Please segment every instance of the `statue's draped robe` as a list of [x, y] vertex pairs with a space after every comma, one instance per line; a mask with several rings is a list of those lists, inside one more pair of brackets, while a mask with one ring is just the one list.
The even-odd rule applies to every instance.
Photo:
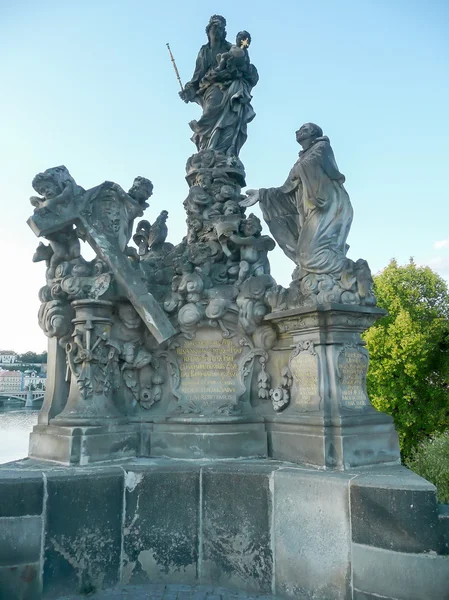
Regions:
[[328, 138], [324, 136], [316, 139], [313, 145], [301, 153], [283, 186], [279, 188], [260, 189], [260, 203], [264, 217], [273, 236], [286, 255], [299, 265], [301, 277], [309, 273], [339, 275], [346, 263], [347, 246], [346, 241], [352, 221], [353, 212], [349, 197], [343, 185], [345, 178], [339, 171]]
[[254, 66], [248, 63], [247, 71], [241, 76], [231, 79], [225, 71], [213, 73], [217, 65], [217, 55], [229, 51], [231, 44], [224, 40], [219, 47], [211, 48], [209, 44], [203, 45], [198, 54], [195, 71], [191, 81], [186, 85], [193, 87], [196, 92], [196, 101], [202, 106], [203, 114], [200, 119], [191, 122], [190, 126], [194, 132], [192, 140], [196, 145], [198, 150], [213, 149], [217, 151], [238, 156], [240, 150], [247, 138], [247, 125], [256, 115], [250, 103], [252, 97], [250, 92], [258, 80], [258, 74]]

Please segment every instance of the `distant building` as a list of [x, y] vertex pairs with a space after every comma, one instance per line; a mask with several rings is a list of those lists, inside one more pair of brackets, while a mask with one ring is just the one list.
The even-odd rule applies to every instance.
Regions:
[[0, 371], [0, 394], [9, 393], [20, 392], [22, 389], [22, 384], [23, 374], [19, 371]]
[[46, 375], [38, 372], [34, 370], [27, 370], [22, 374], [21, 385], [21, 389], [26, 390], [30, 389], [30, 385], [32, 390], [45, 390], [46, 386]]
[[14, 351], [10, 351], [6, 350], [7, 351], [0, 351], [0, 366], [3, 365], [11, 365], [16, 363], [17, 359], [17, 355]]

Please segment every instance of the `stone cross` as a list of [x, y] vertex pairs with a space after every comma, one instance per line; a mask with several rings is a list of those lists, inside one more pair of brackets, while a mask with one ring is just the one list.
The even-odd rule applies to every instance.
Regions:
[[95, 252], [110, 268], [122, 292], [129, 300], [157, 342], [161, 343], [173, 336], [176, 332], [166, 315], [141, 278], [139, 270], [133, 268], [124, 250], [129, 239], [133, 221], [141, 209], [138, 203], [131, 198], [116, 184], [108, 182], [73, 197], [68, 202], [49, 208], [38, 208], [26, 222], [37, 236], [46, 236], [59, 231], [71, 225], [76, 225]]

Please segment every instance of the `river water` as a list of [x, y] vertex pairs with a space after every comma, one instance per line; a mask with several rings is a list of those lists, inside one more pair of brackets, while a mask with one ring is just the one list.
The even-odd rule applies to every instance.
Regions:
[[29, 435], [34, 425], [37, 424], [38, 410], [26, 409], [8, 410], [0, 408], [0, 464], [26, 457], [28, 452]]

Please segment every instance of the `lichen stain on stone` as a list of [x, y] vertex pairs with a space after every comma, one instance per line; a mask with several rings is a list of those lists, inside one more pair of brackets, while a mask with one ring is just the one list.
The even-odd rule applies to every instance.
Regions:
[[30, 583], [35, 579], [37, 575], [37, 572], [36, 568], [30, 565], [26, 565], [23, 571], [20, 576], [20, 579], [26, 583]]
[[220, 568], [222, 572], [232, 576], [237, 576], [246, 581], [259, 581], [262, 590], [265, 582], [269, 586], [271, 581], [272, 571], [272, 555], [267, 536], [255, 537], [251, 527], [247, 529], [243, 527], [237, 533], [221, 527], [216, 527], [208, 544], [207, 552]]
[[[165, 573], [178, 572], [185, 569], [189, 566], [196, 562], [195, 552], [189, 539], [180, 532], [171, 532], [154, 528], [150, 540], [150, 549], [144, 549], [140, 551], [138, 559], [141, 564], [143, 569], [148, 573], [161, 572]], [[147, 570], [151, 568], [151, 571]]]
[[63, 535], [59, 536], [59, 541], [52, 537], [49, 540], [55, 551], [59, 553], [72, 567], [75, 571], [78, 582], [79, 591], [90, 591], [102, 589], [106, 569], [109, 564], [109, 558], [114, 545], [114, 539], [104, 537], [104, 532], [98, 529], [93, 531], [82, 528], [78, 531], [78, 535], [74, 538]]
[[130, 583], [136, 564], [136, 561], [130, 561], [128, 555], [123, 551], [122, 563], [122, 567], [121, 578], [120, 582], [122, 585], [126, 585]]
[[132, 492], [134, 491], [138, 484], [140, 484], [143, 479], [143, 473], [137, 473], [130, 471], [129, 472], [125, 472], [124, 479], [125, 484], [127, 491]]

